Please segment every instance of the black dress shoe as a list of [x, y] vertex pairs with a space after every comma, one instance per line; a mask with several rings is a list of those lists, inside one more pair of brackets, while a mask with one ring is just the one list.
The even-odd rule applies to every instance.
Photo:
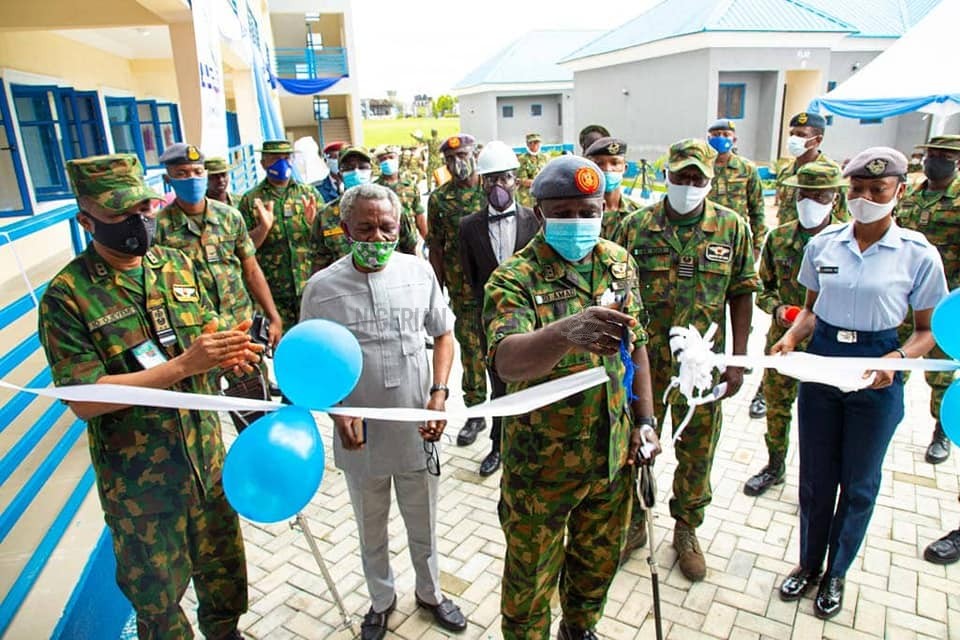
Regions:
[[806, 593], [820, 578], [820, 570], [807, 570], [798, 566], [794, 570], [784, 581], [779, 588], [779, 594], [782, 601], [789, 602], [798, 600], [803, 597]]
[[829, 619], [837, 615], [842, 609], [844, 585], [843, 577], [825, 576], [821, 582], [814, 603], [814, 612], [817, 617], [824, 620]]
[[582, 629], [567, 625], [565, 622], [561, 621], [558, 631], [558, 640], [598, 640], [598, 637], [593, 629]]
[[942, 565], [954, 564], [960, 557], [960, 529], [949, 532], [941, 538], [933, 542], [927, 546], [924, 552], [924, 559], [932, 563]]
[[416, 595], [416, 601], [418, 606], [428, 609], [432, 612], [435, 619], [440, 626], [450, 631], [457, 632], [461, 632], [465, 630], [467, 626], [466, 620], [459, 607], [448, 598], [444, 596], [439, 605], [433, 605], [425, 603]]
[[480, 464], [479, 474], [484, 477], [491, 475], [499, 469], [501, 462], [501, 457], [499, 451], [494, 450], [489, 453]]
[[782, 464], [775, 467], [770, 464], [766, 465], [761, 471], [747, 480], [744, 486], [743, 491], [745, 495], [753, 497], [762, 495], [772, 486], [784, 483], [785, 470]]
[[397, 603], [396, 595], [393, 601], [386, 611], [382, 612], [376, 612], [372, 606], [368, 612], [364, 617], [361, 627], [361, 640], [382, 640], [386, 634], [389, 615], [393, 612]]
[[475, 442], [477, 435], [487, 427], [485, 419], [481, 418], [470, 418], [461, 429], [457, 437], [457, 446], [467, 446]]
[[937, 421], [932, 437], [931, 441], [926, 450], [925, 455], [926, 462], [933, 465], [939, 464], [949, 459], [951, 443], [942, 428], [941, 424]]
[[759, 390], [751, 402], [749, 409], [749, 417], [753, 419], [758, 419], [766, 416], [767, 410], [765, 399], [762, 394], [762, 390]]

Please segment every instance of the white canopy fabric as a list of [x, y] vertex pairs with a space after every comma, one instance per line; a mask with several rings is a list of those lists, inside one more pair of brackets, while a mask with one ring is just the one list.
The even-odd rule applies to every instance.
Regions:
[[825, 111], [845, 117], [866, 119], [891, 117], [914, 111], [920, 111], [944, 117], [960, 111], [960, 66], [954, 65], [957, 28], [960, 23], [960, 0], [944, 0], [896, 42], [850, 78], [825, 95], [812, 101], [810, 111]]

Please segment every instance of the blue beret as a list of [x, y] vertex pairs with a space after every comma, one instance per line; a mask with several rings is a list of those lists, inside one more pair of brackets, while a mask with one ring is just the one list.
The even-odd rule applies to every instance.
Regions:
[[789, 127], [804, 126], [808, 126], [821, 129], [826, 129], [826, 120], [821, 114], [806, 112], [801, 112], [792, 117], [789, 123]]
[[531, 194], [538, 200], [603, 196], [605, 182], [603, 173], [595, 163], [585, 158], [577, 156], [560, 156], [550, 161], [540, 172], [535, 179], [531, 188]]
[[159, 163], [165, 165], [194, 164], [204, 164], [204, 156], [195, 146], [180, 142], [170, 145], [159, 158]]
[[472, 136], [468, 134], [459, 134], [459, 135], [448, 137], [440, 146], [440, 152], [445, 153], [450, 150], [456, 150], [462, 147], [471, 147], [475, 145], [476, 139]]

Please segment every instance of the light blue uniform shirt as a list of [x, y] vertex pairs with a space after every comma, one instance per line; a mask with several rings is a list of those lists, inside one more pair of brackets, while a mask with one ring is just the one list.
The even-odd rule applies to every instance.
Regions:
[[905, 319], [909, 305], [918, 311], [933, 308], [948, 292], [940, 254], [921, 233], [900, 228], [894, 223], [880, 240], [861, 253], [851, 223], [827, 227], [806, 245], [798, 280], [806, 289], [819, 293], [812, 310], [819, 319], [838, 328], [870, 332], [897, 328]]

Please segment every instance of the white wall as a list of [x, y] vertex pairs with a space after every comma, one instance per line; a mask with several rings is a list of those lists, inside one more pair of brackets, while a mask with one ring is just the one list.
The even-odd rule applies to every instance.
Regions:
[[[554, 144], [562, 142], [561, 105], [562, 96], [558, 93], [532, 96], [517, 95], [513, 96], [499, 96], [496, 101], [496, 112], [497, 132], [499, 139], [512, 146], [524, 146], [527, 133], [541, 133], [543, 144]], [[513, 117], [507, 118], [503, 117], [503, 107], [508, 105], [513, 106]], [[541, 116], [531, 116], [532, 105], [540, 105]]]
[[464, 95], [459, 96], [460, 118], [461, 131], [472, 135], [482, 142], [498, 139], [496, 113], [496, 95], [490, 92], [476, 94]]

